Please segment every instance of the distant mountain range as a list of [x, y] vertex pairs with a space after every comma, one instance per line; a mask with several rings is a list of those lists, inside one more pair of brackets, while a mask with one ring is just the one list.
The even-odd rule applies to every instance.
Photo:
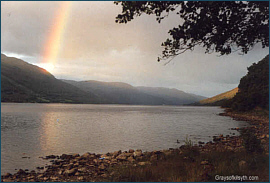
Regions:
[[181, 105], [189, 103], [194, 101], [198, 101], [206, 97], [199, 96], [192, 94], [186, 93], [182, 91], [175, 89], [162, 88], [140, 87], [135, 87], [130, 85], [126, 83], [116, 82], [103, 82], [91, 80], [87, 81], [80, 81], [80, 82], [68, 80], [61, 80], [67, 83], [77, 87], [86, 92], [92, 92], [102, 98], [106, 99], [107, 103], [118, 104], [130, 104], [145, 105], [143, 104], [152, 105]]
[[61, 80], [57, 79], [46, 70], [28, 63], [16, 58], [6, 56], [1, 53], [1, 102], [22, 102], [67, 103], [110, 104], [121, 104], [144, 105], [180, 105], [197, 102], [206, 98], [205, 97], [183, 92], [179, 90], [157, 87], [158, 88], [150, 87], [135, 87], [126, 83], [116, 82], [103, 82], [90, 80], [88, 81], [83, 81]]

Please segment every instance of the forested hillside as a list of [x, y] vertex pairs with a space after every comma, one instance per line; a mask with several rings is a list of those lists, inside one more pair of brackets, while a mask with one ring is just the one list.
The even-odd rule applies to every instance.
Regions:
[[228, 101], [223, 104], [223, 107], [229, 107], [236, 111], [248, 111], [253, 109], [257, 107], [267, 110], [269, 110], [269, 55], [267, 55], [267, 56], [256, 64], [255, 62], [250, 68], [249, 66], [247, 75], [242, 78], [238, 87], [240, 91], [236, 94], [234, 98]]

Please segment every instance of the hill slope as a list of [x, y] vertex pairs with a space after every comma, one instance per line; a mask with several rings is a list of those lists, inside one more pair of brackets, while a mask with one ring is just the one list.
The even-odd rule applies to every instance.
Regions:
[[209, 98], [199, 101], [200, 104], [205, 105], [217, 105], [221, 104], [222, 101], [230, 99], [234, 97], [238, 91], [238, 87], [236, 88], [235, 88], [231, 90], [215, 96], [210, 98]]
[[170, 105], [180, 105], [187, 104], [198, 101], [204, 99], [205, 99], [205, 97], [188, 93], [186, 93], [180, 90], [174, 89], [165, 88], [161, 87], [135, 87], [140, 91], [146, 93], [153, 96], [160, 97], [164, 99], [165, 99], [165, 104]]
[[6, 56], [1, 53], [1, 102], [36, 102], [73, 103], [100, 103], [102, 100], [92, 93], [89, 92], [87, 93], [83, 91], [78, 88], [61, 81], [57, 79], [52, 75], [44, 69], [33, 65], [16, 58]]

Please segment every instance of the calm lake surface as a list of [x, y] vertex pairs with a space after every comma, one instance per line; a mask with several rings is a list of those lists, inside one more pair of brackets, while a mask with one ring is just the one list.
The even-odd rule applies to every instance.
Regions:
[[[193, 142], [204, 141], [204, 142], [212, 140], [212, 136], [220, 134], [226, 135], [234, 133], [238, 135], [237, 131], [228, 130], [231, 128], [247, 126], [247, 122], [235, 121], [228, 117], [217, 115], [224, 111], [218, 107], [165, 106], [141, 106], [119, 105], [97, 105], [63, 104], [23, 104], [1, 103], [1, 174], [8, 172], [13, 173], [18, 169], [26, 169], [33, 170], [38, 166], [43, 166], [50, 162], [40, 158], [50, 154], [58, 155], [72, 153], [77, 153], [82, 154], [86, 152], [99, 153], [105, 153], [119, 150], [140, 149], [147, 151], [176, 148], [183, 144], [187, 135]], [[181, 143], [176, 144], [177, 138]]]

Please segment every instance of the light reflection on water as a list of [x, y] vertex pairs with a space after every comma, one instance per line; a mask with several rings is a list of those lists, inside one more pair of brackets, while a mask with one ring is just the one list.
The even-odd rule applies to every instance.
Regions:
[[[244, 122], [235, 121], [228, 117], [218, 116], [222, 109], [215, 107], [154, 106], [136, 106], [114, 105], [44, 104], [11, 104], [3, 103], [1, 106], [1, 174], [8, 172], [14, 172], [14, 168], [31, 169], [49, 162], [40, 159], [39, 157], [53, 154], [58, 155], [65, 153], [83, 153], [87, 152], [102, 153], [110, 152], [118, 150], [139, 149], [146, 151], [161, 149], [176, 148], [182, 144], [176, 144], [177, 138], [183, 144], [187, 134], [195, 142], [212, 140], [212, 135], [222, 134], [226, 135], [232, 133], [238, 133], [235, 131], [230, 131], [229, 128], [237, 127], [241, 127], [248, 124]], [[31, 157], [29, 159], [21, 157]]]

